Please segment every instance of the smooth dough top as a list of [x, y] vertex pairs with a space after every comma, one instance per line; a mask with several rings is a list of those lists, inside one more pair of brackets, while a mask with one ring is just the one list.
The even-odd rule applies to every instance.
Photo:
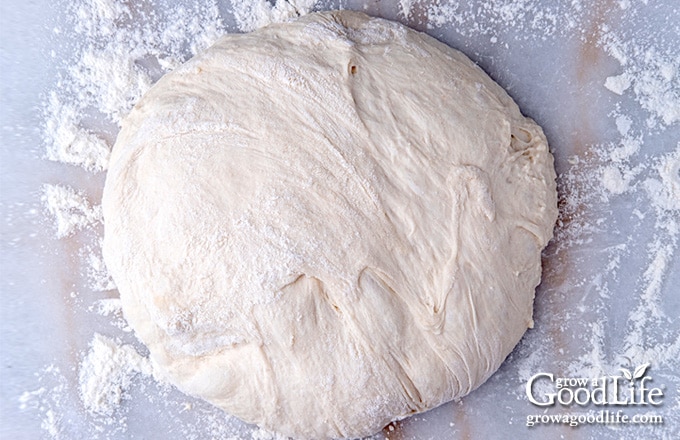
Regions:
[[312, 13], [293, 22], [272, 25], [246, 35], [229, 35], [155, 84], [126, 119], [114, 148], [103, 197], [105, 221], [104, 258], [120, 292], [126, 319], [148, 348], [157, 374], [191, 395], [199, 396], [244, 420], [298, 438], [358, 437], [374, 433], [390, 421], [427, 410], [471, 391], [493, 374], [532, 323], [533, 296], [541, 274], [540, 253], [551, 237], [557, 213], [554, 162], [540, 127], [522, 115], [510, 97], [463, 54], [399, 24], [353, 12]]

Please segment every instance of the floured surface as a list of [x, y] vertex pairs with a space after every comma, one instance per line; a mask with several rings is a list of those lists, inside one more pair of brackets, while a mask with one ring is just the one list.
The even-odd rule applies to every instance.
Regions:
[[[680, 285], [677, 243], [678, 209], [672, 195], [677, 183], [677, 141], [680, 137], [677, 118], [679, 14], [672, 2], [561, 3], [534, 1], [425, 2], [416, 0], [396, 2], [394, 8], [381, 4], [348, 1], [345, 6], [401, 21], [428, 32], [470, 55], [518, 101], [521, 109], [544, 127], [557, 161], [562, 212], [556, 240], [545, 254], [546, 277], [537, 294], [534, 330], [530, 330], [510, 358], [486, 384], [462, 400], [387, 428], [375, 438], [547, 437], [636, 439], [643, 436], [669, 438], [677, 431], [678, 309], [676, 286]], [[98, 205], [104, 175], [83, 172], [106, 167], [106, 154], [98, 141], [56, 156], [64, 165], [42, 160], [49, 152], [49, 141], [41, 143], [45, 118], [33, 109], [47, 107], [59, 70], [63, 82], [76, 81], [59, 59], [81, 67], [104, 62], [113, 50], [120, 65], [132, 70], [119, 78], [137, 81], [139, 65], [152, 67], [140, 87], [153, 82], [165, 67], [187, 57], [202, 31], [175, 18], [184, 14], [212, 24], [213, 13], [160, 7], [153, 26], [142, 16], [153, 8], [148, 2], [139, 3], [131, 15], [118, 20], [113, 1], [98, 1], [96, 9], [76, 1], [105, 24], [77, 29], [64, 19], [69, 9], [31, 3], [16, 7], [3, 4], [3, 37], [14, 50], [2, 54], [8, 88], [3, 90], [2, 122], [3, 302], [2, 336], [3, 372], [2, 430], [9, 436], [125, 438], [163, 433], [169, 438], [274, 438], [266, 433], [242, 426], [223, 414], [139, 375], [131, 377], [130, 399], [123, 399], [110, 418], [88, 414], [79, 395], [78, 372], [96, 332], [119, 339], [121, 345], [135, 343], [113, 302], [100, 307], [99, 299], [116, 298], [115, 291], [94, 292], [91, 286], [110, 288], [101, 266], [99, 238], [102, 226], [95, 224], [57, 241], [57, 225], [40, 201], [44, 184], [66, 186], [85, 194], [90, 207]], [[649, 412], [665, 415], [664, 426], [525, 426], [526, 415], [543, 412], [529, 403], [523, 390], [528, 378], [541, 371], [572, 377], [618, 374], [618, 368], [636, 366], [652, 361], [649, 373], [669, 391], [663, 407]], [[62, 112], [74, 124], [56, 139], [87, 139], [89, 133], [109, 145], [116, 131], [115, 114], [128, 111], [133, 95], [116, 96], [116, 88], [104, 88], [87, 86], [97, 99], [68, 95], [69, 85], [58, 98], [59, 105], [112, 116], [110, 123]], [[282, 16], [304, 13], [305, 5], [289, 8], [282, 4], [275, 15], [263, 2], [261, 11], [238, 21], [230, 5], [218, 5], [218, 20], [231, 31]], [[131, 40], [148, 42], [141, 51], [122, 52], [112, 46]], [[101, 41], [89, 51], [95, 57], [82, 58], [92, 38]], [[162, 62], [146, 64], [156, 57], [163, 40]], [[339, 6], [333, 3], [322, 3], [320, 10]]]

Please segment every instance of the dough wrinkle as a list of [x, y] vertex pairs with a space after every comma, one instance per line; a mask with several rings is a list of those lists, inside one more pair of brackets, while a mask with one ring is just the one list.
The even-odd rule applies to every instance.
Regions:
[[397, 356], [404, 356], [400, 353], [393, 354], [390, 354], [393, 363], [397, 365], [400, 372], [398, 373], [401, 386], [403, 391], [409, 402], [408, 406], [410, 411], [414, 410], [421, 411], [423, 401], [419, 391], [412, 380], [407, 370]]
[[370, 279], [381, 287], [383, 291], [388, 293], [393, 297], [398, 299], [407, 306], [407, 310], [413, 315], [416, 324], [424, 330], [436, 334], [440, 334], [444, 325], [445, 315], [444, 311], [445, 297], [436, 299], [426, 292], [422, 293], [416, 293], [409, 290], [407, 286], [395, 287], [391, 287], [396, 284], [387, 274], [379, 269], [367, 266], [360, 271], [358, 279], [358, 284], [364, 295], [368, 295], [375, 294], [368, 289], [364, 287], [366, 278]]

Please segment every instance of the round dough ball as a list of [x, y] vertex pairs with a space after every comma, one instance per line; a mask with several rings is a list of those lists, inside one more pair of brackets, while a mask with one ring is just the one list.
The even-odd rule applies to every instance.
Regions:
[[140, 101], [124, 123], [112, 153], [103, 199], [105, 221], [104, 258], [121, 294], [125, 318], [149, 349], [157, 374], [188, 394], [200, 397], [249, 422], [298, 438], [361, 437], [375, 432], [391, 421], [424, 411], [468, 393], [492, 375], [532, 323], [532, 302], [541, 272], [540, 252], [551, 237], [557, 213], [554, 164], [541, 128], [522, 115], [509, 96], [465, 56], [428, 36], [392, 22], [357, 13], [336, 11], [308, 15], [294, 22], [272, 25], [246, 35], [229, 35], [158, 82]]

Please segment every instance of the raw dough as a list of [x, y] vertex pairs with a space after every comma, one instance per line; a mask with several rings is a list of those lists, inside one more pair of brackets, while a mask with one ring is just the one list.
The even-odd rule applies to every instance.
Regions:
[[541, 128], [523, 116], [509, 96], [463, 54], [399, 24], [350, 11], [311, 14], [294, 22], [272, 25], [246, 35], [230, 35], [156, 83], [125, 121], [112, 154], [103, 203], [106, 226], [103, 255], [118, 286], [126, 319], [148, 348], [157, 373], [187, 393], [201, 397], [248, 422], [298, 438], [357, 437], [374, 433], [390, 421], [426, 410], [470, 392], [491, 376], [532, 323], [532, 299], [541, 274], [540, 253], [551, 237], [557, 210], [553, 161]]

